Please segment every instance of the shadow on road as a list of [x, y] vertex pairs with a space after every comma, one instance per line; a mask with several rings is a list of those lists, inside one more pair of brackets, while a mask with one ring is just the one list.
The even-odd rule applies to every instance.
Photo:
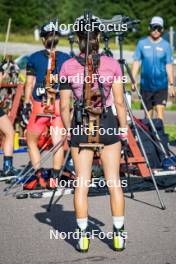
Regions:
[[[67, 234], [72, 233], [70, 232], [75, 232], [76, 227], [75, 212], [73, 211], [68, 211], [64, 210], [63, 205], [59, 204], [53, 204], [52, 209], [50, 212], [40, 212], [35, 214], [35, 218], [41, 223], [46, 224], [52, 227], [53, 231], [57, 231], [57, 233], [59, 233], [63, 232]], [[96, 233], [95, 236], [111, 248], [112, 248], [112, 243], [111, 245], [112, 240], [105, 236], [105, 238], [99, 237], [99, 233], [103, 234], [103, 232], [100, 228], [105, 225], [104, 223], [93, 217], [89, 215], [88, 217], [89, 221], [89, 228], [88, 233], [89, 231], [91, 235], [96, 229]], [[75, 240], [71, 234], [70, 237], [65, 237], [64, 241], [71, 245], [71, 246], [75, 248], [75, 247], [77, 240], [76, 238]], [[47, 209], [47, 205], [43, 205], [42, 208]]]

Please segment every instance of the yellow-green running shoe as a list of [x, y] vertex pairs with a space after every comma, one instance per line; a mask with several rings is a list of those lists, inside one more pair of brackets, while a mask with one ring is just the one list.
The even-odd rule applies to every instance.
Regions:
[[76, 248], [79, 252], [84, 253], [88, 252], [90, 241], [88, 234], [88, 233], [87, 229], [83, 230], [82, 230], [79, 228], [75, 231], [79, 233], [79, 239], [76, 245]]
[[127, 234], [124, 230], [124, 225], [122, 228], [118, 229], [116, 229], [113, 225], [113, 247], [115, 251], [122, 251], [124, 250], [126, 246], [126, 242]]

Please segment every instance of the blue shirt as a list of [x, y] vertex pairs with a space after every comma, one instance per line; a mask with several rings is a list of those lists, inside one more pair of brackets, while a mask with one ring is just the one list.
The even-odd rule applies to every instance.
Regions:
[[[48, 64], [48, 58], [49, 58], [46, 50], [41, 50], [30, 55], [27, 65], [27, 75], [32, 75], [36, 77], [35, 85], [33, 91], [32, 95], [35, 100], [40, 102], [41, 100], [42, 102], [42, 96], [38, 96], [36, 92], [38, 87], [45, 87], [46, 83], [46, 79]], [[67, 54], [59, 51], [56, 51], [55, 57], [56, 56], [55, 64], [55, 68], [52, 73], [53, 75], [57, 74], [59, 75], [60, 70], [63, 63], [71, 57]], [[56, 81], [56, 85], [55, 88], [59, 91], [59, 82], [58, 84]], [[58, 91], [56, 98], [59, 98], [59, 93]]]
[[152, 41], [149, 37], [145, 37], [138, 42], [136, 50], [133, 58], [136, 60], [141, 61], [141, 89], [142, 89], [146, 91], [151, 91], [151, 92], [160, 90], [167, 89], [168, 85], [168, 81], [166, 69], [166, 64], [170, 64], [173, 62], [172, 51], [170, 46], [168, 42], [162, 38], [158, 41]]

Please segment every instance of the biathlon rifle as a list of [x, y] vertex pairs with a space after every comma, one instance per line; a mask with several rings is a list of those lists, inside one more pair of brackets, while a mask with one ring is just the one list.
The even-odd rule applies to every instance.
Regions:
[[[83, 96], [85, 108], [89, 113], [91, 113], [95, 115], [99, 114], [98, 115], [102, 113], [102, 107], [97, 107], [97, 105], [101, 103], [101, 94], [99, 90], [93, 91], [93, 82], [94, 84], [93, 76], [94, 72], [93, 57], [89, 50], [90, 31], [87, 31], [87, 41], [86, 46], [85, 63], [84, 78], [85, 76], [84, 89], [83, 91], [84, 97]], [[91, 23], [92, 15], [90, 11], [86, 11], [84, 15], [85, 21], [87, 23], [90, 25]]]
[[[89, 48], [90, 33], [91, 32], [87, 31], [87, 38], [86, 49], [85, 60], [84, 75], [85, 81], [84, 79], [83, 94], [83, 107], [84, 111], [82, 112], [86, 114], [86, 116], [84, 119], [84, 114], [83, 117], [83, 122], [85, 118], [86, 118], [86, 122], [88, 118], [88, 125], [91, 133], [89, 133], [88, 139], [88, 143], [99, 143], [99, 133], [97, 133], [97, 131], [93, 133], [92, 130], [93, 130], [95, 126], [99, 128], [100, 122], [100, 114], [102, 114], [103, 110], [103, 108], [101, 104], [102, 102], [102, 98], [100, 89], [97, 89], [96, 91], [92, 89], [94, 84], [93, 75], [95, 71], [94, 70], [93, 56]], [[84, 14], [85, 23], [91, 25], [92, 15], [90, 11], [86, 11]]]
[[[44, 113], [48, 113], [53, 114], [55, 113], [55, 103], [57, 91], [54, 86], [55, 86], [55, 81], [52, 75], [55, 68], [56, 55], [55, 50], [53, 50], [54, 41], [55, 37], [55, 28], [54, 31], [51, 47], [48, 60], [48, 65], [46, 77], [46, 87], [45, 85], [46, 91], [47, 99], [45, 103]], [[52, 109], [51, 107], [52, 105]]]

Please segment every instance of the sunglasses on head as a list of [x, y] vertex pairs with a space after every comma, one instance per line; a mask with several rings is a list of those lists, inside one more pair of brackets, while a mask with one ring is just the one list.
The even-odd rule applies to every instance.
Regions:
[[152, 31], [156, 31], [157, 30], [159, 32], [161, 32], [163, 28], [161, 26], [157, 25], [153, 26], [150, 26], [150, 30]]

